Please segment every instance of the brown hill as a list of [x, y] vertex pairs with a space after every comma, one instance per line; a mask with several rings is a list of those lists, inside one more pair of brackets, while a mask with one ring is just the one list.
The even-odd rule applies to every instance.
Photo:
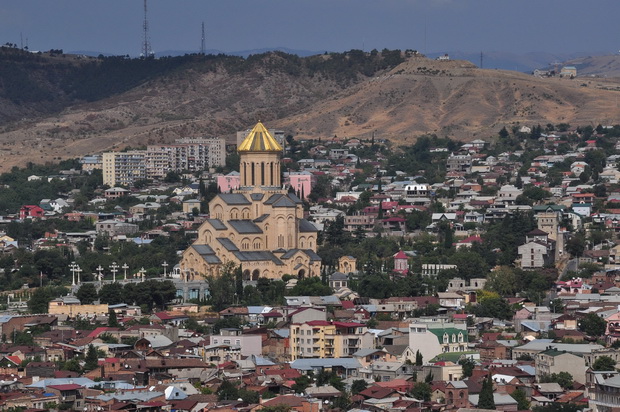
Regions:
[[593, 77], [616, 78], [620, 78], [620, 54], [613, 54], [615, 55], [595, 56], [591, 56], [574, 59], [565, 62], [563, 66], [576, 66], [578, 77]]
[[319, 73], [300, 72], [291, 65], [294, 61], [277, 54], [266, 54], [251, 69], [240, 71], [220, 66], [212, 70], [203, 70], [198, 66], [185, 67], [158, 77], [119, 95], [91, 103], [83, 103], [66, 108], [60, 114], [8, 124], [0, 133], [0, 148], [3, 160], [0, 168], [4, 170], [31, 161], [39, 163], [124, 147], [167, 141], [186, 136], [217, 135], [232, 136], [234, 132], [249, 127], [259, 118], [270, 126], [284, 129], [299, 137], [339, 136], [366, 137], [376, 130], [377, 136], [403, 143], [425, 133], [468, 139], [491, 134], [505, 125], [567, 122], [577, 124], [620, 123], [620, 113], [615, 92], [604, 88], [617, 87], [618, 83], [604, 79], [540, 79], [514, 72], [478, 69], [468, 62], [458, 61], [441, 62], [420, 57], [411, 57], [390, 71], [377, 70], [368, 77], [361, 75], [341, 79]]
[[596, 79], [541, 79], [515, 72], [479, 69], [467, 62], [459, 61], [442, 62], [419, 58], [412, 58], [386, 74], [356, 85], [329, 99], [319, 103], [306, 112], [278, 121], [280, 127], [291, 129], [301, 136], [332, 135], [347, 137], [367, 135], [376, 130], [379, 136], [403, 143], [426, 132], [468, 140], [478, 135], [486, 136], [506, 125], [521, 124], [571, 123], [578, 124], [620, 123], [620, 109], [617, 105], [616, 93], [603, 89], [618, 86], [615, 81]]

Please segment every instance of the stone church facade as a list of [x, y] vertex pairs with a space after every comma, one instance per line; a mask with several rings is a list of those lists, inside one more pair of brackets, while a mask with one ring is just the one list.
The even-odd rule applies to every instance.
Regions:
[[210, 217], [199, 227], [197, 239], [184, 253], [180, 264], [182, 275], [188, 279], [194, 279], [200, 276], [217, 276], [222, 266], [228, 262], [241, 267], [244, 280], [256, 280], [260, 277], [279, 280], [285, 273], [301, 277], [320, 276], [321, 260], [317, 253], [317, 228], [303, 217], [302, 200], [282, 187], [281, 180], [280, 160], [283, 149], [263, 125], [259, 122], [238, 147], [240, 158], [240, 188], [230, 193], [219, 193], [209, 204]]

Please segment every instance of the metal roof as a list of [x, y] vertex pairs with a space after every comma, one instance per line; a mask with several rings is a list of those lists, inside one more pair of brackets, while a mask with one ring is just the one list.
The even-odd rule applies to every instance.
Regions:
[[263, 221], [271, 215], [268, 214], [264, 214], [262, 215], [252, 221], [256, 222], [261, 222]]
[[217, 264], [222, 263], [220, 259], [216, 256], [212, 248], [208, 245], [192, 245], [191, 247], [208, 263], [213, 264]]
[[314, 224], [305, 219], [299, 219], [299, 231], [302, 232], [318, 232], [318, 230]]
[[291, 368], [299, 370], [312, 370], [320, 368], [326, 368], [341, 367], [347, 369], [358, 369], [362, 367], [360, 363], [357, 359], [349, 358], [341, 358], [329, 359], [313, 358], [311, 359], [297, 359], [291, 363]]
[[225, 248], [229, 251], [237, 251], [239, 250], [237, 246], [228, 238], [217, 238], [216, 240]]
[[255, 223], [250, 220], [228, 220], [228, 224], [239, 234], [261, 234], [263, 233], [262, 229], [255, 224]]
[[242, 262], [247, 261], [271, 261], [279, 265], [285, 265], [281, 261], [270, 252], [266, 251], [248, 251], [244, 252], [238, 251], [237, 252], [233, 252], [236, 257]]
[[264, 195], [265, 194], [259, 193], [252, 193], [251, 195], [250, 193], [250, 198], [255, 201], [259, 201], [263, 199]]
[[283, 195], [279, 194], [274, 194], [268, 198], [264, 203], [265, 204], [270, 205], [280, 198]]
[[292, 207], [296, 207], [296, 203], [290, 198], [288, 196], [282, 195], [281, 197], [274, 202], [273, 201], [272, 207], [284, 207], [288, 208]]
[[191, 246], [198, 254], [203, 255], [211, 254], [215, 254], [214, 250], [208, 245], [204, 244], [196, 244]]
[[246, 198], [244, 194], [238, 193], [223, 193], [218, 195], [227, 205], [251, 205], [251, 202]]
[[282, 152], [283, 148], [269, 132], [261, 122], [258, 122], [244, 140], [239, 145], [237, 149], [238, 152]]
[[211, 226], [217, 230], [226, 230], [227, 228], [224, 224], [223, 222], [218, 219], [206, 219], [206, 220]]

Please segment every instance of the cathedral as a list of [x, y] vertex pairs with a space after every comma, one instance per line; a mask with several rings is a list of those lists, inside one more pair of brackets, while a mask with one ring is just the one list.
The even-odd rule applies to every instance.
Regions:
[[240, 188], [230, 193], [219, 193], [209, 204], [210, 217], [199, 227], [197, 239], [183, 254], [180, 266], [182, 273], [188, 280], [204, 276], [217, 276], [222, 265], [229, 262], [241, 267], [244, 281], [256, 280], [260, 277], [279, 280], [285, 273], [301, 278], [320, 275], [321, 259], [316, 253], [317, 243], [317, 228], [303, 217], [302, 200], [281, 186], [281, 156], [284, 149], [259, 121], [237, 148], [240, 158]]

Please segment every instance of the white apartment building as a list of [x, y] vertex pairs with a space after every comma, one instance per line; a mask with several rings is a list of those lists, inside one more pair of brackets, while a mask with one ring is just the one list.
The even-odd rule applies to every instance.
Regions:
[[191, 171], [202, 170], [212, 167], [222, 166], [225, 165], [226, 150], [225, 149], [225, 140], [221, 138], [187, 138], [183, 139], [177, 139], [174, 144], [149, 145], [147, 148], [147, 174], [149, 178], [164, 178], [169, 171], [180, 171], [184, 170]]
[[110, 186], [132, 186], [137, 180], [163, 178], [169, 171], [195, 171], [225, 165], [226, 151], [224, 138], [187, 138], [185, 139], [177, 139], [174, 144], [150, 145], [146, 150], [122, 152], [109, 152], [103, 153], [103, 183]]

